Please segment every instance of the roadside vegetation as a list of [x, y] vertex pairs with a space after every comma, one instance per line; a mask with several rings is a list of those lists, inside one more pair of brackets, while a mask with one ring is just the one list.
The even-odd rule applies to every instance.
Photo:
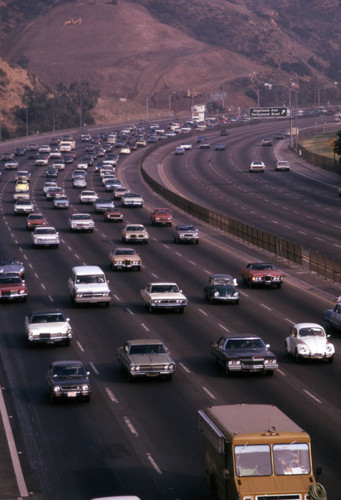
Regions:
[[[339, 133], [331, 132], [309, 137], [300, 138], [300, 144], [307, 150], [315, 154], [327, 157], [333, 159], [335, 155], [341, 153], [340, 147], [341, 143], [341, 131], [337, 132]], [[337, 145], [339, 142], [339, 149], [332, 148], [332, 143]], [[336, 141], [332, 142], [334, 138]]]

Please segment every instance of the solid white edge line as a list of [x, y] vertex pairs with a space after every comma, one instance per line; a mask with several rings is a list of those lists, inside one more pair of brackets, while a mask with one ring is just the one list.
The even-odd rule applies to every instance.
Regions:
[[308, 391], [309, 390], [303, 389], [304, 392], [315, 401], [319, 403], [320, 404], [322, 404], [322, 401], [320, 400]]
[[100, 373], [97, 369], [93, 362], [91, 360], [89, 364], [90, 365], [93, 371], [96, 375], [99, 375]]
[[82, 352], [86, 352], [85, 351], [83, 347], [79, 341], [76, 342], [79, 348]]
[[29, 495], [24, 478], [19, 459], [9, 419], [2, 392], [2, 388], [0, 386], [0, 411], [5, 431], [9, 449], [15, 474], [17, 483], [20, 493], [20, 497], [26, 497]]
[[179, 366], [181, 366], [181, 367], [185, 372], [190, 373], [191, 373], [190, 369], [185, 366], [182, 362], [179, 362]]

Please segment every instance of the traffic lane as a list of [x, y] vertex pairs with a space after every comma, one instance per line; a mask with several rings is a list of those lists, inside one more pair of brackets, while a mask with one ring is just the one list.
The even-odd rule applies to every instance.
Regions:
[[[323, 202], [317, 202], [313, 198], [317, 187], [304, 188], [312, 197], [311, 202], [306, 196], [291, 194], [292, 190], [286, 191], [282, 187], [270, 186], [263, 182], [266, 177], [248, 173], [238, 175], [239, 181], [229, 179], [213, 172], [206, 164], [200, 171], [199, 162], [193, 161], [193, 169], [166, 168], [166, 173], [177, 190], [195, 202], [212, 209], [219, 213], [226, 213], [231, 217], [250, 223], [251, 218], [254, 225], [268, 232], [272, 229], [274, 234], [278, 233], [278, 227], [281, 227], [281, 235], [291, 240], [295, 240], [304, 244], [309, 247], [309, 238], [314, 238], [314, 247], [327, 254], [337, 252], [339, 246], [335, 231], [330, 229], [330, 217], [339, 217], [340, 213], [338, 206], [330, 203], [332, 187], [328, 187]], [[286, 173], [279, 172], [270, 177], [280, 180]], [[293, 202], [301, 204], [296, 208], [292, 208]], [[294, 180], [291, 172], [289, 177]], [[300, 178], [297, 182], [301, 182]]]

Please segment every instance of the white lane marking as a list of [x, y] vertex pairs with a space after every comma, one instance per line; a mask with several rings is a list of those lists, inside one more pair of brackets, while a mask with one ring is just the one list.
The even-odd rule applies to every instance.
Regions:
[[141, 323], [141, 325], [146, 331], [150, 332], [150, 329], [143, 323]]
[[211, 274], [211, 272], [205, 269], [202, 271], [207, 274]]
[[200, 308], [198, 308], [198, 311], [202, 313], [203, 315], [207, 317], [209, 315], [207, 313]]
[[41, 286], [45, 291], [46, 289], [46, 288], [44, 284], [42, 283], [41, 282]]
[[52, 302], [53, 304], [54, 300], [53, 297], [50, 295], [48, 295], [48, 297], [51, 303]]
[[138, 437], [138, 433], [128, 417], [125, 416], [124, 419], [124, 421], [126, 424], [131, 433]]
[[190, 369], [185, 366], [181, 361], [179, 364], [179, 365], [185, 372], [190, 373], [191, 373]]
[[303, 390], [307, 395], [320, 404], [322, 404], [321, 400], [320, 400], [308, 391], [309, 390], [304, 389]]
[[150, 453], [148, 453], [146, 454], [149, 461], [156, 472], [161, 475], [163, 474], [162, 472], [152, 457]]
[[226, 327], [220, 323], [218, 323], [218, 326], [228, 333], [230, 333], [230, 330]]
[[283, 370], [277, 369], [276, 371], [281, 374], [281, 375], [285, 377], [286, 376], [285, 372], [281, 371]]
[[179, 252], [175, 252], [176, 255], [182, 257], [182, 254]]
[[106, 387], [106, 389], [105, 389], [109, 397], [112, 402], [118, 403], [118, 400], [117, 399], [110, 389], [111, 388]]
[[126, 309], [129, 313], [131, 315], [135, 315], [135, 314], [131, 309], [127, 307]]
[[86, 352], [85, 351], [83, 347], [79, 341], [76, 342], [79, 348], [82, 352]]
[[216, 399], [216, 397], [204, 386], [202, 386], [202, 388], [207, 395], [208, 393], [208, 396], [212, 399]]
[[291, 320], [290, 319], [285, 317], [285, 319], [284, 317], [285, 321], [289, 322], [291, 324], [295, 324], [295, 322]]
[[15, 445], [15, 442], [10, 423], [9, 418], [5, 404], [1, 387], [0, 388], [0, 411], [4, 427], [8, 445], [15, 474], [18, 487], [21, 497], [26, 497], [29, 495], [24, 478], [20, 463], [18, 456], [18, 452]]
[[114, 298], [118, 301], [120, 301], [119, 295], [118, 297], [115, 293], [114, 295]]
[[190, 260], [188, 262], [195, 266], [197, 265], [194, 261]]
[[271, 311], [271, 308], [262, 303], [261, 302], [261, 307], [262, 307], [270, 311]]
[[154, 273], [152, 273], [152, 275], [154, 278], [158, 278], [158, 275]]
[[96, 375], [99, 375], [100, 373], [97, 369], [93, 362], [91, 362], [89, 363], [93, 371]]

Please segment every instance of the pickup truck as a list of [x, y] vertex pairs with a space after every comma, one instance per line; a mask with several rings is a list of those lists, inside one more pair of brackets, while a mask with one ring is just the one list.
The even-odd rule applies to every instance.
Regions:
[[154, 225], [160, 225], [171, 226], [172, 224], [173, 217], [172, 216], [171, 209], [167, 208], [154, 208], [153, 212], [151, 214], [151, 224]]
[[341, 302], [337, 302], [333, 309], [327, 310], [324, 311], [323, 315], [324, 323], [327, 331], [328, 330], [337, 330], [341, 331]]

